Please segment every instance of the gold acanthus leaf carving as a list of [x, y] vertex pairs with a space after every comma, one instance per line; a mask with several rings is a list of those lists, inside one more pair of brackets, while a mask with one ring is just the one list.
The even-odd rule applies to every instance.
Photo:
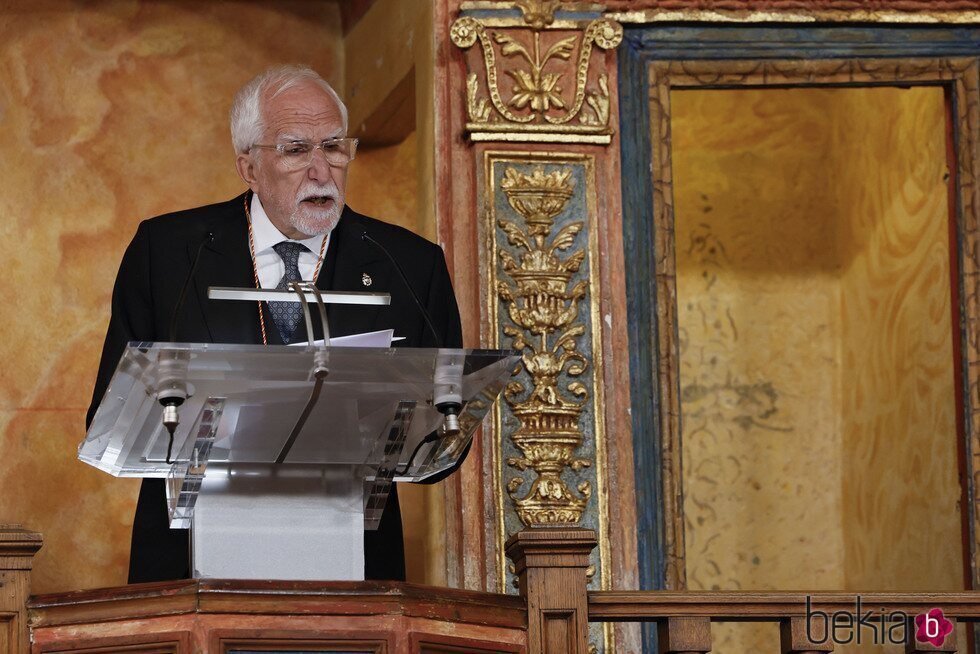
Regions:
[[462, 48], [469, 48], [479, 39], [484, 57], [487, 79], [487, 86], [493, 107], [506, 119], [515, 123], [527, 123], [534, 119], [534, 115], [520, 116], [511, 113], [505, 106], [500, 96], [497, 76], [496, 57], [488, 34], [483, 25], [471, 17], [461, 17], [455, 21], [450, 31], [450, 37], [454, 44]]
[[553, 44], [541, 55], [540, 32], [533, 32], [533, 54], [511, 35], [497, 32], [494, 36], [494, 41], [501, 45], [501, 54], [506, 57], [519, 56], [527, 62], [529, 68], [525, 70], [519, 69], [505, 71], [515, 80], [512, 97], [508, 103], [519, 110], [529, 106], [534, 113], [547, 112], [551, 107], [566, 108], [558, 83], [563, 75], [559, 73], [544, 73], [543, 69], [551, 59], [570, 60], [578, 37], [569, 37], [561, 39]]
[[476, 73], [470, 73], [467, 78], [467, 113], [471, 121], [486, 123], [490, 119], [491, 108], [486, 99], [478, 97], [478, 93], [479, 87]]
[[594, 113], [594, 115], [583, 112], [579, 117], [579, 121], [585, 125], [607, 125], [609, 120], [610, 105], [608, 81], [608, 76], [604, 73], [599, 76], [598, 80], [599, 90], [586, 93], [586, 102]]
[[[561, 116], [544, 115], [544, 119], [551, 124], [558, 125], [566, 123], [580, 113], [585, 97], [586, 86], [588, 79], [588, 72], [593, 43], [606, 50], [616, 47], [622, 41], [623, 29], [619, 23], [605, 19], [598, 19], [589, 24], [583, 37], [576, 72], [576, 91], [573, 105], [565, 115]], [[608, 124], [608, 116], [604, 124]]]
[[516, 476], [506, 485], [519, 517], [525, 525], [578, 523], [592, 494], [591, 484], [585, 480], [576, 486], [578, 493], [573, 492], [561, 476], [566, 469], [576, 473], [591, 465], [590, 460], [573, 456], [585, 439], [578, 421], [588, 399], [588, 390], [581, 381], [572, 381], [563, 389], [560, 383], [562, 372], [573, 378], [584, 374], [590, 363], [578, 347], [578, 340], [586, 334], [586, 326], [577, 321], [579, 303], [588, 296], [588, 281], [571, 279], [584, 263], [585, 249], [575, 249], [576, 240], [585, 227], [582, 221], [565, 224], [552, 236], [555, 218], [563, 211], [575, 191], [570, 168], [547, 171], [540, 165], [529, 174], [508, 167], [500, 184], [513, 210], [524, 219], [522, 224], [501, 218], [497, 224], [514, 250], [499, 252], [501, 270], [509, 280], [499, 279], [495, 290], [506, 306], [511, 323], [501, 327], [515, 349], [521, 351], [523, 367], [530, 379], [530, 387], [519, 380], [507, 384], [503, 397], [521, 426], [510, 437], [523, 456], [507, 458], [506, 464], [521, 471], [532, 470], [536, 475], [526, 493], [519, 493], [524, 480]]

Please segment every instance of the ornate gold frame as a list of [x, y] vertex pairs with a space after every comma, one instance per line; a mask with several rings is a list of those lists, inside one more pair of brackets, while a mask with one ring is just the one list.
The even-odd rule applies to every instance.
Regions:
[[[960, 309], [964, 332], [962, 347], [968, 393], [963, 410], [971, 417], [968, 438], [972, 459], [966, 462], [972, 477], [970, 486], [974, 493], [980, 482], [980, 287], [975, 286], [980, 276], [980, 188], [977, 183], [980, 166], [980, 66], [975, 58], [843, 60], [803, 61], [799, 60], [654, 62], [649, 65], [651, 150], [656, 261], [655, 265], [659, 361], [658, 376], [661, 405], [660, 426], [662, 441], [663, 481], [667, 588], [683, 590], [685, 583], [684, 521], [682, 499], [679, 381], [679, 352], [677, 338], [674, 223], [671, 170], [670, 93], [673, 88], [730, 87], [780, 85], [800, 86], [846, 84], [945, 84], [955, 91], [959, 141], [956, 151], [959, 187], [959, 212], [960, 272], [963, 291]], [[975, 501], [972, 511], [971, 576], [975, 588], [980, 588], [978, 557], [980, 550], [980, 508]]]

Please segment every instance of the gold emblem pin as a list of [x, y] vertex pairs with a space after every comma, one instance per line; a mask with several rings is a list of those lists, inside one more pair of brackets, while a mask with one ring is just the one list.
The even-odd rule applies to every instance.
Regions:
[[371, 286], [373, 282], [372, 278], [366, 273], [362, 273], [362, 278], [361, 278], [363, 286], [367, 287]]

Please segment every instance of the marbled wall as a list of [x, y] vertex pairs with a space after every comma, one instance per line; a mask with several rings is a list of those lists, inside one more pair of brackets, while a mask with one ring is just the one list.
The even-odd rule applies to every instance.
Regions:
[[[962, 589], [950, 287], [943, 94], [939, 88], [898, 88], [684, 91], [672, 92], [673, 168], [677, 234], [678, 314], [681, 342], [681, 400], [688, 584], [691, 589]], [[775, 628], [717, 625], [716, 649], [723, 653], [777, 649]]]
[[0, 4], [0, 179], [0, 257], [5, 263], [0, 292], [4, 320], [0, 385], [0, 520], [21, 523], [44, 533], [45, 543], [36, 563], [35, 592], [41, 592], [124, 583], [137, 481], [117, 480], [75, 460], [107, 319], [110, 290], [122, 252], [140, 219], [180, 208], [227, 199], [244, 190], [234, 170], [226, 118], [234, 90], [267, 65], [291, 60], [309, 63], [341, 88], [342, 50], [339, 11], [332, 2], [182, 2], [142, 1], [84, 2], [16, 0]]

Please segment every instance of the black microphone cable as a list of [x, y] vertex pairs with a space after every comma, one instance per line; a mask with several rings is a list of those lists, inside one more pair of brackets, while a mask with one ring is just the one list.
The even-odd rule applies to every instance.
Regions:
[[[381, 250], [392, 264], [412, 297], [435, 341], [435, 347], [440, 348], [444, 347], [444, 342], [434, 327], [429, 314], [415, 290], [408, 280], [402, 268], [387, 249], [380, 243], [371, 237], [366, 230], [361, 233], [362, 240], [369, 241]], [[454, 400], [449, 402], [435, 404], [436, 408], [446, 417], [447, 425], [453, 425], [454, 434], [459, 432], [457, 417], [461, 409], [461, 404]], [[415, 446], [414, 450], [405, 465], [402, 469], [393, 471], [396, 475], [402, 475], [408, 472], [422, 447], [439, 439], [437, 432], [433, 432], [425, 437]]]
[[364, 230], [361, 235], [362, 240], [369, 241], [381, 250], [386, 256], [395, 268], [403, 283], [409, 292], [423, 317], [428, 328], [435, 340], [435, 347], [443, 347], [443, 340], [434, 327], [428, 312], [423, 305], [415, 290], [409, 282], [402, 268], [386, 248], [380, 243], [374, 239]]

